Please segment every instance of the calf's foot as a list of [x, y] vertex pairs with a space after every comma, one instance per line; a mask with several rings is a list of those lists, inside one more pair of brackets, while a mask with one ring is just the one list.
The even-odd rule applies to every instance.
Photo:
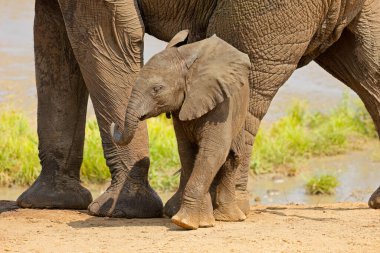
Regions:
[[195, 206], [190, 207], [186, 206], [182, 207], [181, 207], [178, 213], [174, 215], [171, 219], [173, 223], [185, 229], [192, 230], [192, 229], [196, 229], [199, 227], [200, 223], [200, 212], [199, 207]]
[[198, 203], [196, 200], [192, 201], [184, 200], [177, 214], [172, 217], [172, 222], [177, 225], [185, 229], [196, 229], [200, 227], [211, 227], [215, 225], [215, 220], [213, 216], [213, 210], [210, 193], [207, 193], [202, 201]]
[[29, 189], [28, 189], [18, 197], [17, 202], [18, 206], [25, 208], [31, 208], [64, 209], [78, 209], [76, 210], [86, 209], [92, 200], [91, 193], [81, 185], [79, 179], [61, 175], [53, 176], [48, 176], [41, 174]]
[[235, 191], [236, 197], [236, 201], [237, 205], [242, 212], [247, 216], [248, 215], [250, 210], [249, 195], [248, 191], [237, 190]]
[[229, 222], [238, 221], [242, 221], [246, 219], [246, 216], [241, 210], [235, 202], [232, 203], [229, 203], [219, 204], [217, 208], [214, 211], [214, 216], [216, 220], [221, 221], [231, 221]]

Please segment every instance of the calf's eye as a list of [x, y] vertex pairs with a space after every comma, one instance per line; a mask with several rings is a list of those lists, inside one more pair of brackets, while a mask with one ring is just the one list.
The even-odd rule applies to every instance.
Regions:
[[153, 87], [153, 91], [154, 93], [158, 93], [163, 87], [163, 85], [158, 85]]

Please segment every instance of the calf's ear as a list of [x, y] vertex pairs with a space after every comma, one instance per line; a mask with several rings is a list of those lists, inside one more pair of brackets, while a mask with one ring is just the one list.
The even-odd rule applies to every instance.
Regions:
[[178, 47], [184, 44], [186, 44], [189, 33], [189, 30], [183, 30], [179, 32], [172, 38], [172, 39], [168, 44], [166, 48], [167, 49], [173, 47]]
[[213, 109], [219, 104], [229, 98], [243, 86], [248, 84], [248, 78], [251, 64], [248, 56], [214, 35], [212, 37], [199, 42], [184, 46], [178, 49], [181, 55], [188, 57], [194, 58], [194, 54], [186, 51], [197, 51], [197, 58], [190, 67], [186, 82], [185, 99], [182, 105], [179, 115], [179, 119], [183, 121], [197, 119]]

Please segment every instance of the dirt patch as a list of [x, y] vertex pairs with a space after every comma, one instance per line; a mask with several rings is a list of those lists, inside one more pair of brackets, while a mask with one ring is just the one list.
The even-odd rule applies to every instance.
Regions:
[[247, 221], [238, 223], [228, 223], [218, 222], [214, 228], [200, 229], [193, 231], [183, 231], [171, 223], [169, 219], [113, 219], [88, 216], [85, 211], [14, 209], [14, 202], [4, 201], [0, 203], [2, 212], [0, 216], [0, 252], [140, 252], [270, 252], [378, 252], [380, 247], [380, 210], [370, 210], [365, 203], [341, 203], [317, 206], [299, 205], [267, 206], [253, 206]]

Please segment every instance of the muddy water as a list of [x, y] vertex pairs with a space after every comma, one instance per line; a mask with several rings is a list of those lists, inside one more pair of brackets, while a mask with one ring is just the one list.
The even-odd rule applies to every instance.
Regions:
[[[306, 166], [311, 168], [294, 178], [282, 178], [270, 176], [252, 178], [250, 189], [252, 193], [252, 200], [258, 196], [265, 203], [281, 203], [285, 202], [312, 203], [358, 200], [366, 200], [370, 192], [374, 190], [380, 183], [380, 166], [368, 159], [369, 155], [369, 151], [349, 154], [344, 156], [324, 159], [314, 160]], [[10, 1], [1, 1], [0, 6], [0, 106], [11, 106], [25, 111], [30, 117], [31, 121], [35, 123], [36, 109], [37, 103], [34, 72], [33, 43], [33, 15], [34, 1], [28, 0], [14, 0]], [[311, 110], [326, 111], [338, 104], [344, 92], [349, 91], [344, 85], [323, 70], [314, 62], [295, 72], [287, 82], [279, 91], [271, 106], [269, 111], [263, 122], [263, 128], [280, 117], [285, 113], [284, 109], [295, 99], [303, 99], [308, 101]], [[313, 197], [305, 194], [304, 185], [307, 178], [316, 173], [321, 173], [327, 170], [337, 175], [341, 182], [336, 195], [325, 197]], [[152, 55], [165, 47], [166, 43], [147, 35], [145, 39], [145, 60], [149, 59]], [[0, 188], [0, 199], [14, 199], [22, 192], [24, 188]], [[105, 190], [105, 186], [90, 186], [95, 197]], [[93, 117], [93, 110], [90, 104], [88, 112], [88, 117]], [[165, 194], [164, 199], [168, 198], [170, 194]]]
[[[266, 204], [275, 203], [307, 203], [311, 204], [328, 203], [346, 201], [367, 201], [372, 193], [380, 184], [380, 163], [373, 158], [378, 152], [379, 146], [376, 145], [368, 150], [352, 152], [347, 154], [333, 157], [318, 158], [309, 160], [304, 166], [306, 169], [302, 170], [296, 177], [285, 177], [275, 174], [256, 177], [250, 181], [249, 188], [252, 195], [252, 203], [254, 203], [254, 198], [259, 196], [259, 201]], [[336, 193], [332, 195], [309, 195], [305, 188], [306, 182], [313, 176], [327, 174], [336, 176], [339, 182]]]

